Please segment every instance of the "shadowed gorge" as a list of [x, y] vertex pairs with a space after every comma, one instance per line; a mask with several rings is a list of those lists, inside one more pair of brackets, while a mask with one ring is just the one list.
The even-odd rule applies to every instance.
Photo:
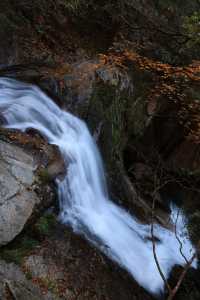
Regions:
[[[153, 293], [158, 294], [163, 291], [163, 283], [162, 279], [157, 271], [156, 265], [152, 254], [152, 243], [150, 239], [150, 226], [141, 224], [124, 210], [111, 202], [108, 195], [103, 167], [100, 155], [96, 146], [92, 139], [86, 126], [82, 121], [66, 112], [62, 111], [46, 96], [38, 89], [34, 86], [26, 85], [10, 79], [2, 78], [0, 81], [0, 110], [7, 123], [6, 128], [18, 129], [24, 131], [31, 128], [37, 130], [46, 137], [49, 142], [58, 146], [62, 154], [67, 170], [67, 174], [63, 180], [57, 179], [59, 203], [60, 203], [60, 219], [63, 223], [68, 224], [72, 227], [75, 232], [83, 234], [86, 238], [99, 247], [103, 252], [128, 270], [141, 285]], [[161, 265], [167, 278], [173, 265], [178, 264], [186, 264], [179, 250], [179, 245], [173, 232], [156, 225], [154, 234], [159, 242], [157, 244], [157, 251]], [[195, 251], [188, 239], [187, 234], [184, 229], [185, 225], [184, 216], [179, 216], [177, 227], [178, 235], [186, 236], [182, 242], [184, 246], [183, 252], [188, 261]], [[177, 214], [177, 208], [172, 209], [172, 216]], [[141, 270], [144, 263], [146, 267], [145, 275]], [[193, 261], [193, 266], [196, 267], [196, 261]]]
[[149, 0], [115, 0], [104, 1], [92, 0], [21, 1], [3, 0], [0, 4], [0, 299], [61, 300], [150, 300], [155, 299], [178, 300], [200, 300], [199, 266], [200, 192], [200, 65], [199, 61], [200, 45], [199, 33], [200, 5], [199, 0]]

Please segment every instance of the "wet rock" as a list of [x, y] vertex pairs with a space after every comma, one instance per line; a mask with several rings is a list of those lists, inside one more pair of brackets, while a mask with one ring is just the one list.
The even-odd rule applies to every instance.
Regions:
[[35, 277], [43, 279], [47, 278], [52, 281], [59, 280], [64, 280], [64, 272], [62, 272], [56, 264], [56, 263], [47, 257], [39, 255], [33, 255], [29, 257], [26, 260], [24, 265], [29, 272], [31, 272], [32, 276]]
[[131, 278], [125, 271], [121, 270], [117, 265], [113, 263], [94, 247], [89, 244], [84, 238], [75, 234], [66, 227], [58, 223], [56, 223], [50, 236], [44, 239], [34, 252], [25, 257], [23, 263], [23, 269], [25, 273], [32, 277], [33, 281], [41, 282], [45, 287], [53, 293], [57, 293], [62, 299], [69, 300], [77, 299], [90, 300], [97, 300], [107, 299], [112, 300], [116, 299], [121, 300], [134, 300], [139, 299], [152, 300], [155, 298], [150, 295]]
[[22, 300], [28, 300], [26, 299], [33, 300], [54, 300], [59, 298], [54, 295], [53, 297], [49, 292], [45, 295], [43, 295], [39, 288], [33, 285], [32, 282], [27, 280], [25, 276], [22, 272], [19, 267], [12, 263], [10, 264], [5, 263], [4, 261], [0, 261], [0, 299], [4, 299], [5, 300], [9, 299]]
[[[180, 300], [196, 300], [200, 299], [200, 285], [199, 280], [200, 272], [199, 268], [198, 270], [191, 268], [190, 268], [187, 273], [176, 295], [175, 299]], [[175, 286], [180, 278], [181, 275], [183, 271], [183, 268], [179, 266], [175, 266], [171, 272], [170, 279], [169, 277], [169, 282], [171, 286]]]
[[51, 171], [50, 180], [60, 174], [61, 170], [61, 161], [58, 168], [56, 161], [56, 156], [59, 156], [51, 146], [47, 146], [48, 151], [42, 150], [38, 153], [31, 151], [28, 152], [16, 145], [1, 140], [0, 143], [0, 245], [4, 245], [14, 239], [22, 230], [29, 219], [33, 219], [35, 215], [39, 214], [43, 210], [52, 204], [52, 202], [55, 198], [55, 193], [48, 181], [42, 181], [38, 171], [41, 167], [46, 171], [44, 155], [46, 157], [46, 166], [51, 160]]
[[54, 178], [59, 177], [60, 179], [64, 178], [64, 176], [66, 172], [66, 170], [64, 162], [60, 152], [57, 146], [53, 145], [50, 147], [48, 147], [48, 155], [49, 159], [47, 169], [48, 174], [51, 179], [56, 179]]

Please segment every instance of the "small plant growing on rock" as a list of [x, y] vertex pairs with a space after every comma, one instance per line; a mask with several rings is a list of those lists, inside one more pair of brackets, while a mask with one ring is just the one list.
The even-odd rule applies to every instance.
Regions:
[[52, 179], [49, 173], [48, 174], [48, 170], [44, 168], [42, 168], [38, 171], [38, 175], [39, 179], [42, 184], [46, 184], [50, 183]]
[[183, 29], [184, 28], [186, 33], [188, 36], [188, 46], [195, 46], [200, 45], [200, 14], [199, 12], [195, 12], [190, 16], [185, 17], [183, 25]]
[[52, 230], [56, 223], [56, 220], [54, 215], [50, 214], [45, 214], [47, 215], [42, 216], [35, 225], [35, 228], [39, 235], [44, 236], [49, 236], [51, 234]]

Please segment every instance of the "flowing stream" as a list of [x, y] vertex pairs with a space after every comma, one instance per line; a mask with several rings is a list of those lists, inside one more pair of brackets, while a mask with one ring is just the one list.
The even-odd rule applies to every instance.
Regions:
[[[164, 285], [156, 266], [153, 255], [152, 246], [152, 242], [147, 238], [151, 236], [149, 225], [140, 224], [134, 216], [132, 216], [123, 209], [115, 204], [109, 199], [103, 166], [100, 154], [96, 145], [85, 123], [81, 120], [69, 113], [60, 109], [56, 104], [37, 87], [6, 78], [0, 78], [0, 113], [6, 121], [5, 127], [24, 131], [29, 128], [33, 128], [39, 131], [42, 135], [46, 137], [49, 143], [57, 145], [61, 152], [66, 165], [67, 173], [65, 177], [62, 181], [57, 180], [58, 192], [60, 207], [60, 219], [63, 223], [68, 224], [72, 227], [74, 231], [82, 234], [109, 257], [129, 272], [139, 283], [142, 286], [152, 293], [159, 293], [163, 290]], [[156, 224], [154, 226], [154, 234], [161, 241], [156, 243], [156, 251], [160, 265], [167, 278], [172, 267], [176, 264], [184, 265], [185, 261], [179, 250], [180, 246], [176, 238], [174, 233]], [[183, 244], [183, 251], [188, 260], [189, 260], [195, 250], [187, 237], [187, 231], [185, 227], [185, 217], [180, 213], [177, 224], [177, 231]], [[173, 207], [171, 216], [174, 221], [176, 217], [177, 208]], [[192, 266], [196, 267], [197, 261], [193, 260]]]

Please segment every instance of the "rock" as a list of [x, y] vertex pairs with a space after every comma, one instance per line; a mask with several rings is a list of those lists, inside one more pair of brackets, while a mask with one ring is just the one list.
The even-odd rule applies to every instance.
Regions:
[[35, 203], [38, 201], [37, 197], [31, 187], [35, 181], [34, 172], [37, 166], [35, 165], [33, 157], [24, 152], [23, 150], [18, 147], [9, 144], [1, 141], [0, 146], [0, 188], [1, 186], [0, 195], [0, 245], [5, 245], [15, 237], [23, 228], [27, 220], [31, 215], [33, 211]]
[[[190, 268], [187, 272], [185, 277], [176, 295], [175, 299], [180, 300], [196, 300], [200, 299], [200, 280], [199, 282], [200, 270], [198, 269]], [[177, 283], [180, 278], [183, 271], [183, 268], [179, 266], [175, 266], [172, 270], [170, 274], [169, 280], [169, 284], [172, 286], [176, 286]]]
[[[12, 240], [21, 232], [28, 220], [39, 214], [44, 209], [51, 205], [55, 197], [55, 193], [48, 182], [41, 179], [38, 169], [42, 167], [46, 171], [44, 162], [45, 162], [44, 156], [46, 156], [46, 162], [51, 161], [52, 165], [57, 166], [56, 161], [55, 149], [48, 145], [46, 152], [44, 150], [36, 154], [30, 151], [28, 152], [21, 148], [13, 144], [4, 141], [0, 141], [0, 246], [6, 244]], [[51, 175], [54, 179], [58, 175], [61, 167], [61, 161], [59, 167], [51, 168]], [[44, 160], [42, 165], [42, 155]], [[32, 140], [30, 136], [28, 140]]]
[[22, 272], [19, 267], [12, 263], [10, 264], [5, 263], [4, 261], [0, 261], [0, 299], [4, 299], [5, 300], [9, 299], [22, 300], [28, 300], [26, 299], [33, 300], [55, 300], [59, 298], [54, 295], [53, 297], [49, 292], [45, 295], [44, 296], [38, 287], [34, 286], [32, 282], [26, 279], [25, 275]]
[[[188, 43], [184, 23], [185, 17], [194, 17], [193, 13], [199, 11], [199, 0], [173, 1], [143, 0], [112, 1], [77, 1], [17, 1], [0, 1], [0, 37], [1, 41], [0, 56], [0, 75], [14, 77], [27, 82], [36, 83], [66, 109], [86, 120], [91, 132], [95, 132], [105, 162], [110, 191], [112, 199], [123, 199], [120, 203], [138, 215], [142, 215], [145, 222], [151, 215], [152, 179], [156, 171], [158, 160], [165, 167], [173, 171], [179, 168], [190, 173], [198, 171], [200, 166], [199, 153], [199, 145], [185, 141], [184, 130], [177, 120], [178, 112], [173, 100], [181, 99], [184, 86], [195, 70], [176, 68], [146, 58], [152, 58], [173, 64], [185, 64], [199, 58], [199, 43], [192, 44], [191, 36]], [[22, 138], [18, 142], [19, 147], [5, 141], [0, 143], [0, 246], [6, 244], [19, 234], [26, 224], [30, 224], [44, 209], [49, 207], [55, 198], [55, 193], [51, 185], [53, 178], [64, 175], [65, 169], [62, 159], [57, 150], [40, 141], [38, 147], [34, 148], [32, 136], [27, 135], [26, 142], [22, 133]], [[119, 277], [114, 285], [108, 286], [109, 292], [114, 291], [114, 296], [103, 296], [104, 281], [99, 283], [99, 299], [107, 298], [112, 299], [148, 299], [146, 295], [142, 296], [140, 291], [136, 292], [132, 283], [122, 291], [120, 296], [121, 279]], [[54, 269], [50, 270], [45, 250], [43, 256], [36, 254], [27, 260], [27, 265], [34, 276], [54, 275]], [[7, 280], [7, 290], [14, 299], [28, 299], [32, 297], [20, 283]], [[87, 266], [77, 268], [77, 257], [75, 257], [73, 286], [77, 285], [82, 271], [84, 276], [91, 260], [85, 253], [80, 260]], [[90, 273], [105, 277], [103, 270], [95, 268]], [[163, 208], [161, 195], [156, 193], [156, 204]], [[81, 298], [84, 296], [70, 296], [70, 281], [67, 277], [69, 286], [67, 298]], [[159, 223], [166, 219], [165, 210], [163, 215], [159, 211]], [[191, 98], [191, 104], [198, 96], [195, 89]], [[68, 259], [65, 265], [61, 262], [61, 266], [66, 266], [69, 271], [71, 263]], [[48, 248], [59, 247], [56, 239]], [[198, 216], [195, 211], [192, 221], [196, 224]], [[177, 91], [169, 91], [173, 86], [177, 87]], [[89, 276], [89, 287], [94, 279]], [[136, 60], [130, 60], [131, 51]], [[0, 124], [6, 122], [0, 115]], [[185, 75], [178, 79], [180, 71]], [[59, 259], [63, 258], [64, 253], [60, 252]], [[85, 283], [79, 288], [85, 291]], [[127, 55], [121, 60], [124, 50]], [[131, 292], [128, 298], [125, 291]], [[85, 299], [92, 299], [87, 294]], [[98, 55], [105, 52], [109, 55]], [[66, 243], [63, 248], [66, 254]], [[134, 174], [130, 173], [134, 166]]]
[[82, 237], [75, 234], [60, 223], [56, 223], [52, 231], [51, 235], [44, 239], [34, 252], [29, 254], [24, 258], [23, 265], [23, 269], [36, 283], [43, 282], [46, 289], [59, 295], [62, 299], [69, 300], [79, 299], [88, 300], [116, 299], [121, 300], [134, 300], [138, 299], [153, 300], [153, 298], [141, 287], [124, 271], [114, 264], [103, 255], [96, 248], [91, 245]]
[[55, 145], [51, 145], [51, 147], [47, 147], [48, 152], [47, 154], [49, 158], [47, 169], [48, 174], [51, 179], [55, 179], [56, 177], [63, 178], [65, 174], [66, 171], [64, 162], [60, 152], [57, 146]]
[[168, 164], [172, 169], [177, 170], [177, 169], [188, 172], [198, 172], [200, 168], [200, 149], [199, 144], [196, 144], [188, 140], [185, 140], [176, 147], [174, 151], [169, 157], [167, 161]]
[[33, 255], [29, 257], [28, 257], [25, 262], [25, 268], [31, 273], [33, 277], [38, 278], [44, 279], [47, 278], [53, 282], [53, 281], [58, 280], [64, 280], [64, 275], [58, 267], [53, 261], [46, 257], [41, 255]]

